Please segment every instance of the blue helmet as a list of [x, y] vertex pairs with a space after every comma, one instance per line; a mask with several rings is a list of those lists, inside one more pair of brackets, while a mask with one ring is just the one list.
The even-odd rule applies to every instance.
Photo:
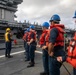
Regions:
[[49, 23], [47, 22], [45, 22], [41, 25], [44, 27], [48, 28], [49, 27]]
[[73, 18], [76, 18], [76, 10], [74, 16]]
[[60, 21], [60, 16], [56, 14], [52, 16], [50, 20], [50, 22], [53, 21]]
[[35, 29], [35, 27], [36, 26], [32, 25], [28, 28], [33, 29]]
[[28, 33], [30, 30], [30, 28], [27, 28]]

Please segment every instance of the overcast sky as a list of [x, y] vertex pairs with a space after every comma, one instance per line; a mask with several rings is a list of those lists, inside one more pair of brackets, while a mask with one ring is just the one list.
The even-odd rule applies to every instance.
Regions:
[[71, 25], [73, 21], [73, 18], [72, 18], [74, 15], [74, 13], [76, 9], [76, 0], [23, 0], [23, 4], [22, 2], [19, 6], [18, 4], [18, 11], [16, 12], [17, 18], [18, 21], [22, 21], [26, 20], [27, 23], [28, 21], [28, 19], [31, 23], [38, 22], [40, 24], [41, 24], [46, 21], [50, 21], [49, 20], [53, 14], [57, 14], [60, 15], [61, 19], [61, 23], [65, 24], [66, 26], [73, 27], [73, 25]]

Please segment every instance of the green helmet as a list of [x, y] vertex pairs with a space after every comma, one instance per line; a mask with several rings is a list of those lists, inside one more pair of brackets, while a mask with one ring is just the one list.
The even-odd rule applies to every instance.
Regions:
[[67, 34], [64, 34], [64, 37], [67, 37]]

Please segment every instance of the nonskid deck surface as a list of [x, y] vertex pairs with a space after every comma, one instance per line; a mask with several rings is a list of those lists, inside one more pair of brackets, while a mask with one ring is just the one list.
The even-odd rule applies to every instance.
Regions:
[[[21, 46], [22, 47], [12, 48], [11, 56], [12, 54], [13, 58], [5, 58], [4, 53], [5, 55], [5, 49], [1, 50], [0, 51], [0, 75], [40, 75], [40, 72], [44, 71], [43, 70], [42, 57], [42, 53], [41, 49], [38, 48], [36, 51], [35, 58], [35, 63], [36, 63], [34, 67], [28, 68], [27, 67], [27, 66], [29, 62], [30, 61], [26, 62], [23, 60], [25, 60], [24, 56], [25, 58], [24, 51], [25, 51], [23, 47]], [[64, 63], [64, 64], [71, 74], [72, 75], [73, 75], [72, 72], [72, 66], [66, 63]], [[63, 66], [61, 68], [61, 75], [69, 75]]]

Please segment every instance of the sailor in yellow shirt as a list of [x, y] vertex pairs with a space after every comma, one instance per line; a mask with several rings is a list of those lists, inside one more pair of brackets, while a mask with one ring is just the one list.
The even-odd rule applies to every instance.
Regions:
[[11, 49], [12, 41], [14, 41], [10, 38], [12, 37], [11, 33], [11, 29], [9, 28], [6, 29], [5, 38], [5, 44], [6, 48], [5, 53], [5, 57], [11, 58], [13, 56], [10, 56]]

